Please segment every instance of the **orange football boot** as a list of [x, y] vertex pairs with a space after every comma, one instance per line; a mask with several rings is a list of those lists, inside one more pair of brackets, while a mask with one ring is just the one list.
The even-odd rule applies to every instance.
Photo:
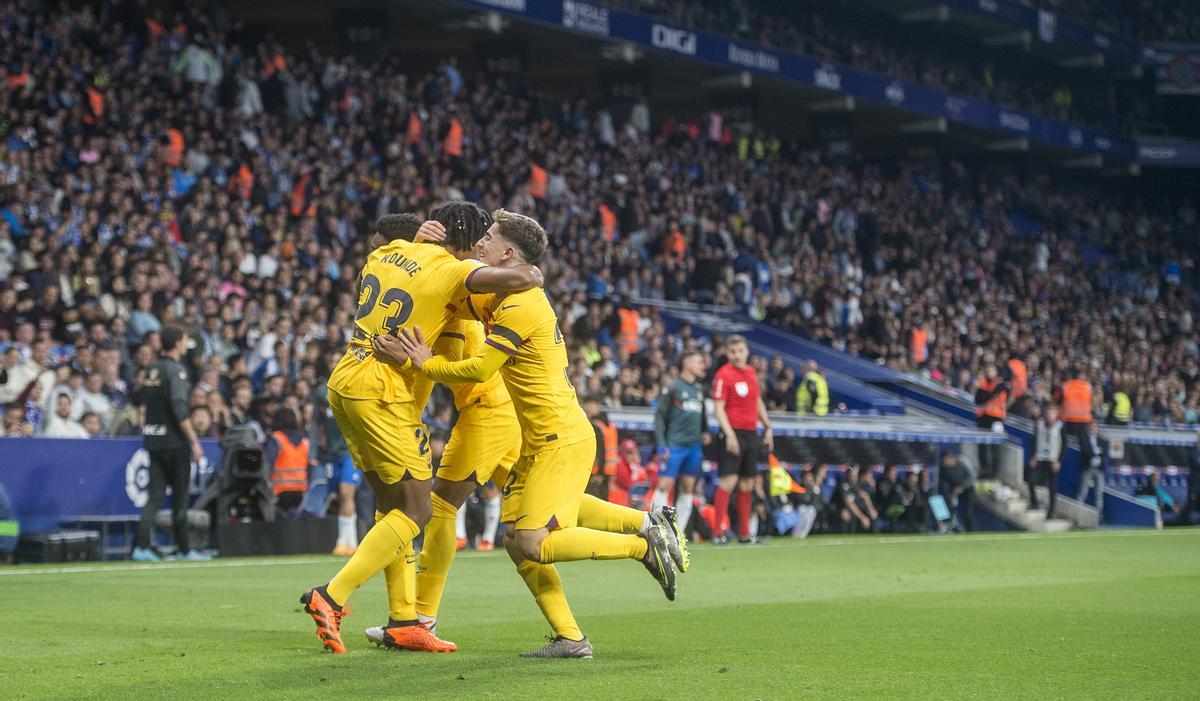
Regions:
[[485, 552], [494, 550], [494, 542], [487, 540], [481, 540], [479, 544], [476, 549], [478, 551]]
[[346, 650], [340, 634], [340, 623], [342, 618], [349, 613], [349, 607], [344, 607], [340, 610], [336, 609], [331, 601], [316, 588], [307, 590], [299, 599], [304, 605], [305, 612], [311, 615], [316, 624], [316, 633], [325, 648], [336, 654], [345, 654]]
[[457, 550], [462, 550], [466, 548], [468, 544], [468, 540], [464, 538], [456, 538], [455, 545]]
[[431, 625], [419, 624], [383, 628], [384, 637], [383, 643], [387, 648], [427, 652], [453, 652], [457, 650], [457, 644], [439, 638], [431, 631]]

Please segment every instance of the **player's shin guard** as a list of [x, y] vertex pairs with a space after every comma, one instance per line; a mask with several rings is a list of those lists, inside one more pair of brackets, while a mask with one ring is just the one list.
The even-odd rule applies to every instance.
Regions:
[[646, 513], [636, 509], [618, 505], [602, 500], [590, 495], [585, 494], [582, 498], [579, 509], [577, 522], [580, 527], [613, 533], [638, 533], [648, 525]]
[[448, 574], [456, 553], [456, 514], [461, 515], [462, 509], [458, 509], [434, 492], [432, 496], [432, 513], [431, 518], [425, 529], [425, 538], [416, 577], [417, 596], [416, 610], [420, 615], [436, 618]]
[[579, 527], [552, 531], [541, 543], [539, 555], [542, 563], [547, 563], [585, 560], [626, 559], [640, 559], [645, 556], [647, 549], [647, 541], [642, 537], [635, 535], [612, 533]]
[[396, 559], [398, 554], [409, 548], [420, 530], [416, 523], [398, 509], [393, 509], [375, 524], [364, 537], [355, 554], [328, 584], [327, 591], [337, 605], [344, 605], [350, 594]]
[[517, 570], [533, 595], [537, 604], [556, 635], [572, 640], [582, 640], [584, 636], [579, 628], [567, 602], [561, 580], [555, 568], [548, 564], [539, 564], [528, 559], [517, 565]]
[[356, 516], [352, 514], [348, 516], [343, 516], [339, 515], [337, 518], [338, 526], [338, 535], [337, 544], [344, 547], [355, 548], [358, 544], [356, 529]]

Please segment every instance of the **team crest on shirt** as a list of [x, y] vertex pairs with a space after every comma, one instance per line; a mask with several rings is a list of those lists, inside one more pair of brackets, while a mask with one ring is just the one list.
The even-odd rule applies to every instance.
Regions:
[[749, 387], [748, 382], [740, 381], [736, 382], [734, 387], [735, 391], [739, 397], [746, 397], [749, 393]]

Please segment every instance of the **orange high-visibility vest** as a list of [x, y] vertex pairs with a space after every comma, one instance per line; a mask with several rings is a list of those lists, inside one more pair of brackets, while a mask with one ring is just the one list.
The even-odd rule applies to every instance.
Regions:
[[89, 85], [85, 89], [88, 104], [83, 116], [82, 121], [87, 124], [94, 124], [96, 120], [104, 115], [105, 109], [105, 102], [103, 94], [94, 87]]
[[415, 144], [419, 142], [421, 138], [422, 130], [421, 122], [415, 110], [410, 112], [407, 125], [406, 134], [406, 139], [409, 144]]
[[666, 249], [668, 253], [678, 258], [682, 258], [686, 255], [687, 247], [687, 242], [686, 238], [682, 232], [677, 229], [668, 234]]
[[618, 430], [611, 424], [595, 419], [592, 424], [601, 432], [603, 443], [603, 464], [597, 464], [593, 466], [593, 474], [599, 474], [610, 475], [615, 475], [619, 461], [619, 449]]
[[548, 174], [545, 169], [536, 164], [530, 164], [529, 192], [534, 198], [541, 199], [546, 196], [548, 188]]
[[457, 157], [462, 155], [463, 147], [463, 128], [457, 117], [452, 116], [450, 120], [450, 126], [443, 143], [443, 150], [444, 154]]
[[298, 444], [291, 443], [285, 433], [281, 431], [276, 431], [271, 434], [280, 447], [273, 467], [271, 479], [273, 490], [277, 495], [286, 492], [304, 492], [307, 488], [307, 474], [309, 459], [309, 442], [307, 438], [303, 438]]
[[255, 181], [253, 173], [247, 165], [243, 164], [239, 169], [234, 179], [234, 184], [240, 196], [244, 199], [249, 199], [252, 193]]
[[311, 176], [304, 174], [293, 188], [291, 195], [289, 211], [292, 217], [297, 217], [304, 216], [311, 217], [316, 215], [316, 203], [315, 198], [309, 201], [309, 187], [311, 180]]
[[1092, 391], [1089, 383], [1081, 379], [1072, 379], [1063, 384], [1061, 394], [1061, 406], [1060, 417], [1064, 422], [1085, 423], [1092, 421], [1091, 407], [1092, 403]]
[[612, 242], [615, 238], [617, 226], [617, 216], [606, 204], [600, 204], [598, 209], [601, 221], [603, 237], [605, 241]]
[[621, 308], [618, 311], [620, 322], [620, 332], [622, 339], [622, 344], [630, 354], [637, 353], [639, 342], [639, 335], [640, 313], [632, 309]]
[[[976, 412], [977, 417], [989, 416], [1004, 420], [1006, 413], [1008, 395], [1007, 391], [1001, 391], [996, 394], [989, 400], [983, 404], [978, 406]], [[998, 378], [995, 380], [981, 380], [980, 384], [980, 388], [989, 392], [995, 389], [1000, 382]]]
[[1026, 394], [1028, 387], [1028, 382], [1027, 369], [1025, 363], [1019, 359], [1013, 358], [1008, 361], [1008, 366], [1012, 374], [1011, 393], [1013, 398], [1020, 398]]
[[181, 131], [175, 128], [171, 128], [166, 131], [168, 141], [166, 159], [167, 165], [173, 167], [179, 166], [182, 163], [185, 149], [185, 140]]
[[910, 344], [910, 355], [914, 363], [919, 364], [925, 362], [928, 358], [928, 334], [922, 329], [917, 328], [912, 330]]

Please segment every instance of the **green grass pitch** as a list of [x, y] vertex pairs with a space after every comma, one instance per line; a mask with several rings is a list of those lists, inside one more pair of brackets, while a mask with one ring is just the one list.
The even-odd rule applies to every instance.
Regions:
[[499, 552], [460, 556], [451, 575], [438, 631], [461, 647], [450, 655], [385, 652], [369, 644], [360, 631], [386, 619], [383, 583], [378, 577], [357, 593], [343, 628], [349, 651], [344, 657], [324, 653], [296, 600], [305, 587], [324, 582], [340, 565], [331, 557], [229, 560], [195, 564], [0, 568], [5, 634], [0, 645], [0, 698], [433, 699], [857, 699], [887, 697], [922, 699], [1197, 698], [1200, 678], [1200, 529], [1162, 532], [1117, 531], [1049, 536], [1006, 534], [948, 537], [878, 537], [777, 539], [764, 546], [694, 547], [691, 572], [682, 576], [678, 600], [670, 604], [640, 565], [630, 562], [585, 562], [560, 565], [574, 612], [596, 648], [596, 660], [519, 660], [516, 653], [539, 646], [548, 629], [506, 556]]

